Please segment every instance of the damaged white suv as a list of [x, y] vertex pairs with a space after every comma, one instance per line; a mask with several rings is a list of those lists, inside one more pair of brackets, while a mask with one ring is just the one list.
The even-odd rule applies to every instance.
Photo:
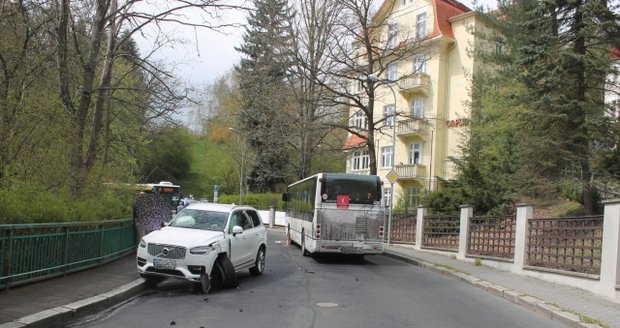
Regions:
[[194, 203], [185, 208], [176, 215], [171, 222], [161, 229], [144, 236], [137, 249], [137, 270], [149, 285], [153, 286], [166, 277], [184, 278], [195, 283], [199, 290], [207, 294], [211, 288], [237, 287], [236, 273], [247, 268], [254, 275], [260, 275], [264, 272], [267, 237], [266, 230], [257, 211], [253, 207], [208, 203]]

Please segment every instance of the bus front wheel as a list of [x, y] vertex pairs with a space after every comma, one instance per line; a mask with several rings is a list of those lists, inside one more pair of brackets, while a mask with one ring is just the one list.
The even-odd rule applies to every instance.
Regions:
[[308, 256], [309, 254], [309, 253], [306, 248], [305, 241], [305, 233], [302, 229], [301, 242], [301, 247], [302, 255], [304, 256]]
[[292, 241], [290, 231], [290, 225], [287, 225], [286, 230], [285, 236], [287, 245], [291, 245]]

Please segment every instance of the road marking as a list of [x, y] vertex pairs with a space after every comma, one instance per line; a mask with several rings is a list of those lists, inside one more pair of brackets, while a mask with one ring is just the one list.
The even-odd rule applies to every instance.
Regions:
[[329, 303], [316, 303], [317, 306], [321, 308], [335, 308], [339, 306], [337, 303], [331, 303], [327, 302]]

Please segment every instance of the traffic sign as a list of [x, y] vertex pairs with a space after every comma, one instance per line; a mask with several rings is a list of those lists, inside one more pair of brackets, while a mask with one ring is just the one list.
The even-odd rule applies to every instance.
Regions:
[[394, 184], [399, 177], [397, 173], [396, 173], [394, 169], [391, 169], [386, 176], [386, 177], [390, 183]]

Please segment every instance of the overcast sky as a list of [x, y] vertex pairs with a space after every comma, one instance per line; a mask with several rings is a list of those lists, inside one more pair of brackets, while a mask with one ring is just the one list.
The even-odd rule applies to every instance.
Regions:
[[[168, 29], [167, 34], [177, 41], [158, 51], [156, 58], [163, 62], [174, 71], [176, 75], [197, 90], [202, 90], [205, 86], [232, 69], [234, 65], [238, 63], [240, 55], [234, 48], [242, 43], [243, 28], [222, 28], [217, 31], [203, 29], [195, 29], [188, 26], [170, 25], [163, 26]], [[241, 11], [223, 12], [220, 23], [237, 23], [242, 24], [246, 23], [245, 13]], [[152, 40], [147, 40], [156, 33], [145, 33], [147, 39], [137, 36], [137, 41], [143, 55], [153, 48]], [[496, 7], [497, 0], [479, 0], [476, 4], [485, 6]], [[473, 0], [460, 1], [468, 6], [473, 8]], [[196, 13], [185, 13], [190, 20]]]

